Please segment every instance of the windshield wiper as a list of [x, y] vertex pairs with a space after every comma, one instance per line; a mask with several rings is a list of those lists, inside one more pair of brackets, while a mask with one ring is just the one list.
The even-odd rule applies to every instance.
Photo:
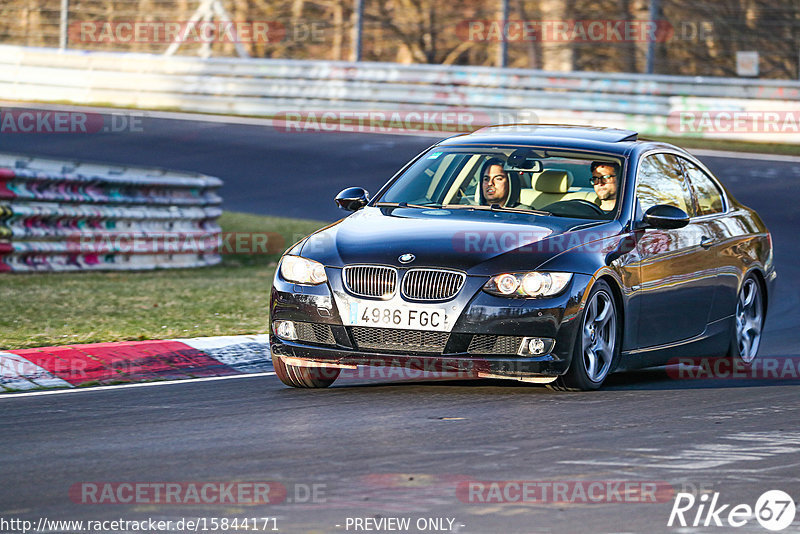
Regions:
[[540, 210], [521, 208], [504, 207], [497, 204], [493, 204], [489, 206], [485, 205], [452, 204], [451, 204], [441, 206], [445, 209], [469, 209], [487, 211], [493, 211], [506, 212], [530, 214], [547, 216], [552, 215], [550, 212]]
[[433, 204], [425, 205], [416, 204], [404, 202], [378, 202], [373, 206], [378, 207], [391, 207], [408, 208], [431, 209], [439, 209], [442, 207], [434, 203]]

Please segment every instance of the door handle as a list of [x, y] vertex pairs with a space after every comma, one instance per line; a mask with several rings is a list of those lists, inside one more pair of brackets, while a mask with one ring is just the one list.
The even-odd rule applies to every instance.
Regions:
[[710, 237], [706, 236], [702, 236], [700, 240], [700, 246], [703, 248], [707, 250], [708, 249], [713, 245], [713, 241]]

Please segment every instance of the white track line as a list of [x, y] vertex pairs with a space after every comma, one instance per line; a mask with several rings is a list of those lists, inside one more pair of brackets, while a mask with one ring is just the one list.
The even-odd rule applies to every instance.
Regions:
[[182, 384], [191, 384], [199, 382], [203, 382], [245, 378], [269, 376], [275, 375], [275, 372], [261, 372], [248, 374], [232, 375], [217, 377], [189, 378], [176, 380], [148, 382], [81, 388], [38, 391], [19, 393], [8, 392], [0, 395], [0, 401], [10, 399], [34, 396], [53, 395], [76, 393], [85, 393], [121, 389]]
[[[69, 105], [62, 105], [33, 102], [20, 102], [0, 101], [0, 107], [24, 109], [39, 109], [47, 111], [62, 111], [105, 114], [126, 114], [136, 117], [228, 124], [248, 125], [269, 127], [284, 126], [286, 121], [278, 119], [259, 117], [253, 117], [184, 112], [160, 111], [132, 108], [121, 108]], [[412, 130], [408, 131], [368, 132], [354, 132], [352, 133], [396, 135], [443, 138], [449, 137], [464, 132], [442, 132], [419, 130]]]

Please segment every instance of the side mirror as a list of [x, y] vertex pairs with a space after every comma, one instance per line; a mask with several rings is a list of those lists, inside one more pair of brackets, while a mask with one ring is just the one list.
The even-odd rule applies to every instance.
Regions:
[[690, 218], [688, 214], [681, 209], [674, 206], [661, 204], [650, 207], [644, 214], [644, 222], [649, 226], [661, 229], [675, 229], [685, 227], [689, 222]]
[[340, 209], [354, 212], [364, 207], [369, 202], [369, 195], [368, 191], [360, 187], [351, 187], [341, 191], [341, 192], [336, 195], [335, 202]]

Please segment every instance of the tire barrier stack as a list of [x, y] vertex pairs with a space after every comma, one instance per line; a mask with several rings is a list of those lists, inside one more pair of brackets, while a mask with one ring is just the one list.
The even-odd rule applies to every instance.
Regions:
[[218, 243], [222, 232], [216, 221], [221, 213], [221, 198], [216, 192], [223, 183], [220, 179], [199, 174], [71, 161], [67, 162], [9, 154], [0, 154], [0, 272], [132, 270], [210, 266], [221, 262]]

